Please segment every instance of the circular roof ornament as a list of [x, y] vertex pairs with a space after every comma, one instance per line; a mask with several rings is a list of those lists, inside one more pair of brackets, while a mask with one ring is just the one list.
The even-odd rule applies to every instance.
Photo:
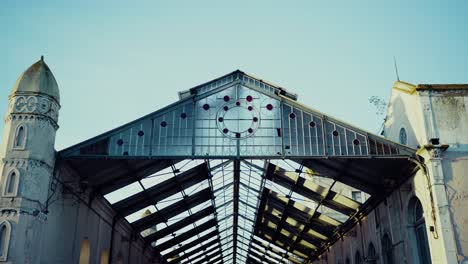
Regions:
[[219, 108], [217, 112], [216, 124], [218, 128], [222, 133], [226, 137], [234, 139], [241, 139], [246, 138], [251, 136], [255, 133], [259, 126], [259, 119], [260, 113], [246, 100], [232, 100], [227, 104]]

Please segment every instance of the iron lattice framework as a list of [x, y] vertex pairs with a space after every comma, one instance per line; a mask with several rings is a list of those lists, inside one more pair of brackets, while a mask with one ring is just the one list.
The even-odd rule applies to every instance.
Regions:
[[[136, 235], [142, 236], [162, 263], [307, 263], [314, 260], [355, 225], [392, 191], [415, 172], [417, 158], [415, 150], [366, 132], [297, 103], [297, 96], [281, 88], [250, 76], [238, 71], [180, 93], [180, 101], [111, 131], [59, 152], [58, 167], [71, 170], [90, 185], [94, 194], [103, 195], [118, 215], [126, 219]], [[343, 187], [362, 192], [368, 199], [358, 199], [347, 193], [340, 193]]]

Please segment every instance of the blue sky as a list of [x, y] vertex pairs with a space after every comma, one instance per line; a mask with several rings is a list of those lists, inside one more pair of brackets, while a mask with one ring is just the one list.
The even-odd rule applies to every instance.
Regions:
[[352, 1], [336, 1], [326, 6], [324, 1], [22, 1], [3, 0], [0, 4], [0, 106], [3, 116], [7, 108], [7, 97], [15, 81], [24, 70], [44, 55], [60, 86], [62, 106], [56, 143], [58, 150], [101, 133], [156, 110], [177, 100], [177, 91], [184, 90], [238, 69], [280, 85], [298, 94], [300, 102], [372, 132], [378, 132], [382, 120], [368, 100], [371, 95], [387, 99], [395, 77], [393, 55], [397, 58], [401, 80], [413, 83], [468, 83], [468, 1]]

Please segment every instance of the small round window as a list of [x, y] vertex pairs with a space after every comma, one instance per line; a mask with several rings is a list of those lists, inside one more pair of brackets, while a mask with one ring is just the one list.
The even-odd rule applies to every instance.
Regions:
[[405, 128], [401, 128], [399, 134], [399, 139], [400, 143], [406, 145], [407, 143], [407, 134]]

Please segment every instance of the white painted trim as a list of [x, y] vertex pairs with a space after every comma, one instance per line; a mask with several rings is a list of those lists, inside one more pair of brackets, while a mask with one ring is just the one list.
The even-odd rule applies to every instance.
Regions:
[[[3, 185], [2, 196], [5, 197], [15, 197], [17, 196], [19, 184], [20, 174], [19, 170], [16, 168], [11, 168], [4, 179]], [[16, 176], [15, 178], [14, 189], [12, 193], [7, 193], [7, 191], [9, 180], [11, 176], [14, 172]]]
[[8, 220], [4, 220], [4, 221], [0, 223], [0, 229], [4, 224], [6, 227], [5, 238], [5, 242], [3, 250], [4, 254], [0, 256], [0, 261], [4, 262], [7, 261], [8, 253], [9, 249], [9, 245], [11, 234], [11, 225]]
[[[28, 133], [28, 129], [26, 123], [22, 122], [23, 123], [18, 124], [15, 130], [15, 131], [12, 144], [12, 149], [17, 150], [24, 150], [26, 147], [27, 137]], [[22, 126], [23, 127], [24, 133], [24, 137], [21, 145], [20, 146], [16, 146], [16, 142], [19, 130]]]

